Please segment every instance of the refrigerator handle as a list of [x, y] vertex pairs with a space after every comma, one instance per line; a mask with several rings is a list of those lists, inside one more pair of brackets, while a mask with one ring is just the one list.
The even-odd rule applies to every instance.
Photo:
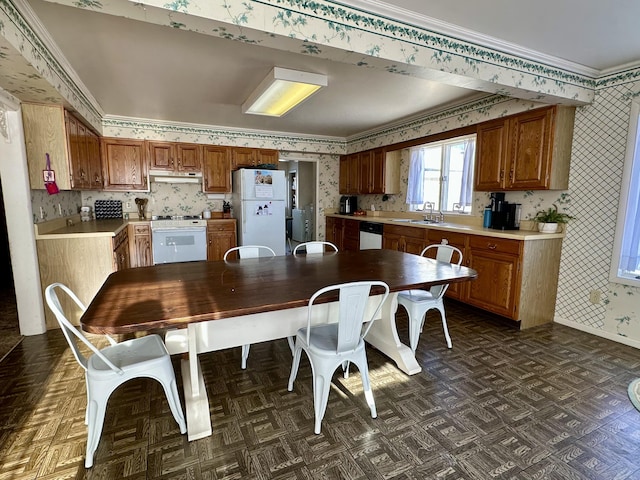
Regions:
[[248, 210], [246, 201], [241, 201], [242, 207], [242, 232], [245, 233], [247, 232], [246, 226], [248, 214], [247, 210]]

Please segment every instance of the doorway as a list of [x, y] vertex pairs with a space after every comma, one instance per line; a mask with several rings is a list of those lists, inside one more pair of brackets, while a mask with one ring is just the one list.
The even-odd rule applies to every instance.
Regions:
[[291, 250], [300, 243], [317, 239], [316, 228], [317, 201], [316, 196], [317, 162], [313, 160], [292, 159], [281, 159], [279, 169], [286, 171], [287, 185], [286, 225], [287, 237], [287, 250]]

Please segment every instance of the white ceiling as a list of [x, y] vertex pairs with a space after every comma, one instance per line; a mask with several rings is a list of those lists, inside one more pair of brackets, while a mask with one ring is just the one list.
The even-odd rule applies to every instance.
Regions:
[[[122, 18], [84, 9], [68, 7], [40, 0], [28, 1], [68, 61], [107, 115], [316, 135], [346, 137], [485, 94], [420, 79], [321, 59]], [[464, 0], [453, 2], [449, 0], [395, 0], [384, 3], [373, 0], [353, 0], [345, 3], [414, 23], [442, 21], [438, 30], [460, 38], [471, 39], [509, 51], [560, 63], [564, 60], [600, 71], [640, 59], [640, 30], [631, 24], [640, 16], [640, 2], [633, 0], [616, 0], [605, 2], [598, 0], [539, 0], [535, 2], [515, 2], [508, 0]], [[329, 86], [280, 119], [242, 114], [240, 106], [273, 65], [329, 75]]]

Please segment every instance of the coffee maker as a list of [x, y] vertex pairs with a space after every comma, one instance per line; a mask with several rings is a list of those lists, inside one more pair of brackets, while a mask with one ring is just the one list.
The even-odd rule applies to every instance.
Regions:
[[491, 217], [491, 228], [501, 230], [519, 230], [521, 214], [521, 204], [515, 203], [510, 203], [505, 200], [505, 192], [495, 192], [490, 194], [492, 214]]
[[341, 196], [340, 201], [340, 206], [339, 213], [343, 215], [350, 215], [354, 213], [357, 209], [357, 196]]

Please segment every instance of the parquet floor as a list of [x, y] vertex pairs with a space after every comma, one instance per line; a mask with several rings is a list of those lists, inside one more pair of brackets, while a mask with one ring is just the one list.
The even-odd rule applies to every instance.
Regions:
[[[147, 380], [132, 381], [114, 393], [109, 404], [104, 429], [92, 469], [83, 469], [86, 429], [83, 422], [86, 401], [83, 374], [58, 331], [27, 338], [0, 364], [0, 479], [369, 479], [640, 479], [640, 414], [630, 403], [625, 392], [629, 382], [640, 374], [640, 351], [555, 324], [520, 332], [477, 310], [452, 302], [447, 305], [453, 349], [447, 351], [436, 313], [431, 313], [416, 355], [424, 371], [408, 378], [376, 350], [368, 349], [372, 381], [379, 417], [372, 420], [362, 394], [359, 374], [355, 368], [347, 381], [336, 373], [321, 434], [314, 436], [310, 366], [304, 359], [293, 392], [286, 391], [291, 359], [285, 340], [252, 346], [248, 370], [240, 370], [240, 348], [202, 355], [203, 370], [209, 394], [214, 432], [211, 437], [190, 443], [177, 429], [159, 385]], [[401, 335], [406, 336], [406, 320], [400, 319]]]

